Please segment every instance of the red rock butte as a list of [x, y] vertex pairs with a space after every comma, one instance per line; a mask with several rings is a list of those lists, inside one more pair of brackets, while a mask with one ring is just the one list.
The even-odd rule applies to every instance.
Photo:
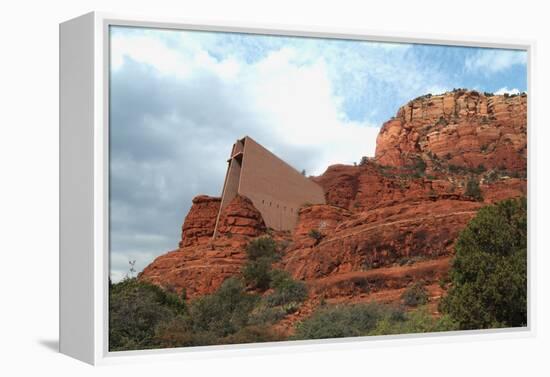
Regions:
[[325, 204], [324, 192], [320, 185], [306, 177], [251, 138], [247, 136], [234, 142], [229, 160], [218, 214], [214, 230], [214, 238], [217, 234], [224, 209], [239, 195], [250, 199], [253, 205], [260, 213], [267, 227], [280, 231], [291, 231], [295, 228], [299, 209], [305, 204]]

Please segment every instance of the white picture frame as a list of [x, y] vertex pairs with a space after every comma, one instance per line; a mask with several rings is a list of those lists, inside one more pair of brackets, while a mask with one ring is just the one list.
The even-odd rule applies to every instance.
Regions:
[[[60, 24], [60, 352], [91, 364], [104, 364], [145, 360], [217, 357], [238, 354], [292, 353], [297, 351], [381, 346], [390, 344], [470, 341], [482, 338], [500, 339], [514, 337], [531, 337], [535, 335], [536, 323], [534, 316], [534, 284], [533, 215], [532, 199], [528, 203], [529, 212], [528, 287], [528, 327], [519, 329], [483, 330], [462, 331], [440, 334], [384, 336], [239, 345], [215, 346], [136, 351], [108, 352], [108, 284], [109, 268], [108, 195], [109, 59], [109, 29], [111, 25], [137, 26], [172, 29], [198, 30], [348, 39], [376, 41], [519, 49], [528, 51], [528, 93], [532, 92], [533, 78], [533, 56], [535, 45], [534, 41], [478, 38], [415, 33], [401, 33], [272, 25], [239, 24], [226, 22], [206, 23], [190, 21], [93, 12]], [[532, 123], [533, 103], [530, 95], [528, 101], [528, 197], [533, 198], [532, 167], [534, 128]]]

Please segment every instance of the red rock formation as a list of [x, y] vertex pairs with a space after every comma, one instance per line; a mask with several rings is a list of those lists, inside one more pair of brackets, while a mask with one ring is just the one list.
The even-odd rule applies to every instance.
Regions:
[[238, 273], [246, 259], [246, 255], [243, 250], [243, 244], [239, 247], [233, 242], [226, 245], [218, 244], [213, 247], [203, 244], [178, 249], [159, 256], [140, 273], [139, 279], [153, 283], [165, 288], [173, 289], [180, 294], [184, 288], [188, 298], [190, 298], [214, 292], [223, 282], [227, 278]]
[[395, 117], [384, 124], [377, 138], [376, 159], [379, 164], [398, 167], [415, 165], [420, 157], [430, 165], [434, 157], [448, 164], [473, 168], [482, 165], [489, 169], [498, 168], [505, 170], [526, 171], [526, 145], [527, 138], [526, 131], [527, 98], [525, 94], [514, 96], [486, 96], [474, 91], [458, 90], [440, 95], [419, 97], [400, 108]]
[[328, 204], [339, 207], [345, 208], [349, 208], [357, 194], [358, 179], [359, 171], [356, 167], [347, 165], [332, 165], [327, 169], [323, 175], [313, 178], [325, 191], [325, 198]]
[[293, 235], [293, 248], [299, 248], [310, 247], [319, 242], [309, 235], [312, 230], [318, 231], [321, 237], [325, 237], [333, 233], [335, 228], [343, 221], [350, 218], [351, 212], [345, 209], [329, 205], [313, 205], [302, 208], [299, 212], [297, 225]]
[[217, 216], [219, 211], [221, 200], [219, 197], [210, 197], [205, 195], [201, 195], [194, 198], [192, 207], [186, 217], [182, 227], [182, 238], [179, 244], [180, 247], [184, 247], [206, 243], [212, 238], [215, 226]]
[[233, 235], [238, 235], [251, 237], [255, 237], [265, 232], [266, 227], [261, 214], [254, 206], [251, 200], [238, 194], [224, 209], [221, 213], [218, 230], [219, 234], [231, 237]]
[[371, 269], [390, 265], [404, 259], [413, 259], [432, 258], [451, 254], [454, 241], [459, 233], [482, 205], [480, 202], [452, 200], [439, 200], [435, 201], [422, 201], [415, 203], [403, 203], [363, 212], [343, 221], [316, 246], [290, 248], [283, 260], [284, 268], [297, 279], [310, 280], [338, 274]]
[[221, 199], [205, 196], [198, 196], [193, 201], [193, 205], [183, 225], [183, 236], [179, 249], [160, 256], [144, 269], [140, 275], [140, 279], [181, 292], [184, 288], [189, 298], [213, 292], [218, 288], [225, 279], [238, 273], [246, 258], [244, 247], [252, 237], [256, 237], [265, 231], [265, 225], [259, 212], [248, 198], [241, 196], [235, 197], [220, 215], [219, 234], [215, 240], [212, 239], [217, 215]]

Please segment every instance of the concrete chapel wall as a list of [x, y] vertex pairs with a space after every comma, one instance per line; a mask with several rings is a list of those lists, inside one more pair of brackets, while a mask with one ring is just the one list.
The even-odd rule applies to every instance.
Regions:
[[[237, 193], [251, 199], [255, 207], [260, 211], [267, 226], [277, 230], [291, 230], [296, 226], [298, 209], [306, 203], [317, 204], [325, 203], [324, 192], [320, 186], [306, 177], [262, 146], [249, 137], [237, 141], [232, 150], [232, 157], [229, 164], [222, 200], [222, 209], [235, 197], [234, 188], [237, 184]], [[235, 162], [242, 158], [241, 164]]]

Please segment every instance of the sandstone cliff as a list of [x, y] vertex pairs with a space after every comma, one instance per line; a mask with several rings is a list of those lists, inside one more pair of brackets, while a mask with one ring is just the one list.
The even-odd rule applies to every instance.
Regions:
[[226, 278], [239, 273], [240, 269], [246, 258], [243, 248], [250, 238], [258, 236], [265, 232], [265, 225], [260, 214], [254, 207], [249, 199], [239, 196], [235, 197], [223, 211], [220, 215], [219, 236], [216, 240], [212, 239], [221, 198], [203, 196], [193, 198], [193, 205], [185, 219], [182, 229], [182, 239], [177, 250], [172, 251], [160, 256], [144, 269], [140, 275], [141, 279], [181, 292], [184, 288], [189, 297], [210, 293], [217, 289]]
[[376, 159], [381, 165], [398, 166], [409, 166], [417, 164], [420, 158], [431, 167], [434, 160], [442, 160], [447, 164], [475, 168], [481, 165], [488, 169], [499, 168], [503, 170], [526, 170], [527, 145], [526, 122], [527, 95], [523, 94], [515, 96], [485, 95], [475, 91], [455, 90], [455, 91], [435, 96], [428, 95], [415, 99], [399, 109], [396, 116], [384, 124], [377, 138]]

